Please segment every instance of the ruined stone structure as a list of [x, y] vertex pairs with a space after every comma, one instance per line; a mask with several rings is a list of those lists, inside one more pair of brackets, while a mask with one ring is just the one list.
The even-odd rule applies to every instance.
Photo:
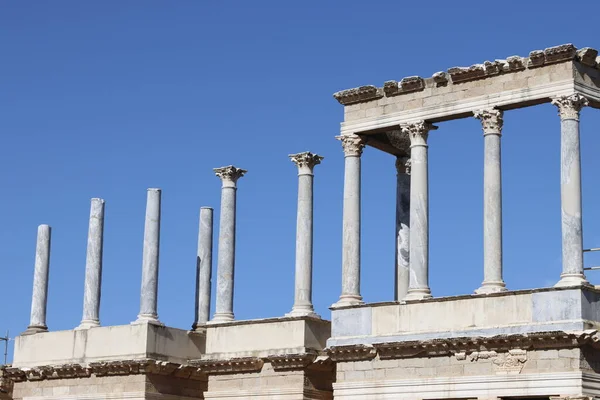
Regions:
[[[291, 155], [299, 174], [295, 298], [289, 314], [276, 318], [240, 321], [234, 319], [235, 218], [237, 181], [247, 172], [232, 165], [214, 170], [222, 182], [215, 315], [209, 321], [213, 209], [201, 209], [197, 267], [198, 283], [195, 320], [191, 332], [162, 325], [156, 312], [160, 219], [160, 189], [149, 189], [145, 227], [140, 312], [136, 321], [126, 326], [100, 326], [99, 319], [104, 201], [92, 199], [86, 271], [84, 313], [80, 326], [70, 331], [48, 332], [45, 315], [50, 253], [50, 227], [43, 225], [38, 230], [31, 324], [16, 340], [13, 365], [0, 370], [0, 395], [20, 399], [332, 399], [355, 400], [405, 399], [600, 398], [600, 291], [587, 282], [583, 267], [579, 119], [581, 107], [600, 108], [600, 60], [596, 50], [564, 45], [530, 53], [528, 58], [516, 56], [434, 74], [431, 78], [411, 77], [385, 83], [383, 87], [365, 86], [336, 93], [334, 97], [344, 106], [345, 115], [339, 136], [345, 156], [341, 295], [331, 307], [331, 323], [315, 314], [312, 302], [312, 246], [313, 172], [323, 157], [308, 152]], [[501, 134], [504, 120], [512, 109], [550, 102], [558, 107], [561, 137], [562, 273], [554, 287], [513, 291], [504, 284], [502, 258]], [[482, 124], [484, 148], [484, 240], [483, 283], [471, 294], [437, 299], [429, 288], [428, 167], [428, 135], [445, 121], [458, 118], [478, 118]], [[360, 198], [361, 154], [366, 145], [397, 157], [397, 205], [396, 298], [384, 303], [364, 304], [360, 291]]]

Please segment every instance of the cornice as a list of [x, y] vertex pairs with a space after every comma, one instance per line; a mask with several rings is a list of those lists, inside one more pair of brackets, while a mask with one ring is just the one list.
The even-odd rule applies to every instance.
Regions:
[[240, 358], [234, 358], [222, 360], [217, 359], [195, 360], [191, 361], [191, 364], [198, 367], [203, 372], [207, 374], [219, 374], [242, 373], [257, 372], [262, 369], [264, 363], [261, 358], [253, 357], [242, 357]]
[[371, 345], [362, 345], [337, 346], [330, 347], [327, 351], [331, 359], [336, 362], [363, 361], [373, 359], [377, 354], [376, 349]]

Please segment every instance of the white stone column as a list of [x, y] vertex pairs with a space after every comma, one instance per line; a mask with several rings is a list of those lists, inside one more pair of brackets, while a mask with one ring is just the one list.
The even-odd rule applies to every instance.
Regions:
[[410, 236], [410, 158], [406, 157], [398, 157], [396, 160], [397, 180], [396, 203], [396, 239], [395, 276], [395, 298], [397, 301], [402, 300], [407, 295], [409, 286]]
[[313, 172], [314, 166], [320, 164], [324, 157], [308, 152], [290, 155], [291, 160], [297, 165], [299, 182], [298, 191], [298, 199], [296, 245], [295, 278], [295, 291], [294, 304], [292, 310], [287, 316], [310, 316], [320, 318], [314, 311], [312, 300], [312, 272], [313, 250]]
[[427, 141], [429, 131], [438, 128], [423, 121], [402, 126], [402, 130], [409, 135], [411, 146], [411, 176], [410, 211], [410, 245], [409, 284], [408, 293], [404, 300], [418, 300], [432, 297], [429, 285], [429, 227], [428, 222], [429, 212], [428, 189], [428, 148]]
[[341, 141], [345, 155], [344, 191], [343, 204], [342, 283], [342, 293], [339, 300], [331, 307], [336, 307], [363, 304], [362, 297], [360, 293], [360, 227], [361, 221], [360, 217], [361, 205], [361, 156], [365, 143], [363, 138], [356, 134], [337, 136], [336, 138]]
[[583, 252], [581, 182], [580, 140], [579, 123], [580, 109], [588, 105], [588, 100], [580, 94], [574, 94], [569, 96], [561, 96], [553, 99], [551, 103], [558, 107], [561, 120], [561, 195], [562, 235], [562, 259], [563, 267], [560, 281], [555, 286], [588, 285], [583, 269]]
[[192, 326], [194, 330], [200, 326], [208, 323], [210, 311], [211, 289], [212, 250], [213, 244], [213, 209], [209, 207], [203, 207], [200, 209], [199, 226], [199, 230], [196, 267], [197, 267], [196, 295], [195, 320]]
[[30, 319], [30, 323], [27, 329], [23, 334], [32, 334], [49, 331], [46, 324], [46, 316], [48, 288], [50, 253], [51, 239], [51, 227], [47, 225], [41, 225], [38, 227], [37, 238], [34, 274], [31, 312]]
[[503, 123], [503, 112], [495, 109], [485, 110], [475, 111], [474, 116], [481, 120], [484, 137], [484, 257], [484, 279], [481, 287], [476, 290], [476, 294], [483, 294], [507, 291], [503, 278], [502, 233], [502, 195], [501, 162], [501, 135]]
[[85, 281], [84, 292], [83, 313], [83, 317], [78, 329], [88, 329], [94, 327], [100, 326], [99, 314], [101, 294], [102, 268], [104, 215], [105, 201], [94, 197], [91, 201], [91, 205], [88, 234]]
[[147, 200], [145, 220], [144, 241], [142, 267], [142, 282], [141, 287], [140, 310], [136, 323], [150, 323], [159, 325], [163, 324], [158, 320], [157, 307], [159, 264], [160, 223], [161, 215], [161, 190], [156, 188], [151, 188], [147, 190]]
[[234, 292], [235, 239], [236, 223], [236, 182], [248, 171], [232, 166], [213, 169], [222, 182], [221, 203], [218, 251], [216, 308], [213, 318], [210, 322], [225, 322], [234, 320], [233, 306]]

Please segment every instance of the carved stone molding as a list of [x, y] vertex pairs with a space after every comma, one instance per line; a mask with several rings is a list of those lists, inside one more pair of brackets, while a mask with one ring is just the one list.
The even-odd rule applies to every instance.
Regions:
[[562, 96], [556, 97], [552, 99], [552, 104], [557, 106], [559, 109], [559, 113], [561, 120], [570, 119], [579, 120], [579, 115], [581, 109], [589, 104], [589, 100], [580, 94], [576, 93], [568, 96]]
[[426, 146], [427, 144], [428, 134], [430, 130], [435, 130], [438, 128], [431, 124], [424, 121], [419, 121], [412, 123], [401, 126], [402, 131], [407, 134], [410, 139], [411, 147], [416, 146]]
[[501, 134], [503, 125], [503, 113], [501, 110], [493, 109], [483, 110], [474, 111], [474, 116], [481, 121], [482, 127], [485, 135], [490, 134]]
[[367, 345], [351, 345], [347, 346], [334, 346], [328, 349], [328, 353], [331, 359], [335, 362], [360, 361], [373, 359], [377, 354], [376, 350], [373, 346]]
[[574, 59], [577, 51], [577, 48], [572, 44], [565, 44], [557, 46], [548, 48], [544, 50], [545, 60], [545, 64], [555, 63], [569, 61]]
[[496, 367], [496, 373], [519, 374], [523, 368], [525, 363], [527, 360], [527, 351], [520, 349], [511, 349], [506, 353], [499, 355], [493, 359], [493, 363]]
[[333, 97], [341, 104], [346, 105], [382, 98], [384, 94], [383, 90], [371, 85], [368, 85], [341, 91], [334, 93]]
[[213, 169], [216, 175], [217, 176], [222, 179], [223, 183], [230, 182], [235, 184], [239, 178], [243, 177], [247, 171], [233, 166], [233, 165], [227, 166]]
[[312, 174], [314, 166], [320, 164], [324, 157], [314, 154], [310, 152], [301, 152], [303, 153], [293, 154], [289, 155], [291, 160], [298, 168], [300, 173], [307, 174]]
[[577, 51], [576, 56], [579, 61], [583, 64], [592, 67], [597, 67], [597, 62], [598, 50], [591, 48], [587, 47], [581, 49]]
[[352, 135], [346, 135], [336, 136], [336, 139], [340, 140], [342, 145], [345, 156], [356, 156], [360, 157], [364, 148], [366, 143], [365, 139], [358, 135], [354, 134]]
[[199, 360], [191, 361], [191, 364], [198, 367], [206, 374], [217, 374], [240, 373], [259, 372], [262, 368], [264, 363], [262, 359], [254, 357], [244, 357], [242, 358], [235, 358], [223, 360]]
[[439, 71], [439, 72], [434, 73], [432, 77], [437, 87], [444, 86], [448, 85], [448, 75], [447, 73], [443, 71]]
[[317, 357], [317, 354], [311, 353], [300, 353], [298, 354], [274, 355], [266, 356], [266, 360], [271, 363], [272, 366], [275, 371], [302, 370], [306, 368], [314, 362]]

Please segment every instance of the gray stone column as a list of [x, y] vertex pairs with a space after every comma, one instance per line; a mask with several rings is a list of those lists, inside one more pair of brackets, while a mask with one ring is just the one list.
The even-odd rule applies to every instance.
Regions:
[[561, 195], [562, 235], [562, 259], [563, 267], [560, 281], [555, 286], [588, 285], [583, 269], [583, 252], [581, 182], [580, 142], [579, 121], [580, 109], [588, 105], [588, 100], [580, 94], [573, 95], [554, 98], [551, 103], [558, 107], [561, 120]]
[[396, 203], [396, 239], [395, 276], [395, 298], [397, 301], [402, 300], [407, 295], [409, 286], [410, 238], [410, 161], [409, 157], [398, 157], [396, 160], [397, 180]]
[[30, 323], [27, 329], [23, 334], [33, 334], [41, 332], [47, 332], [46, 317], [48, 288], [50, 253], [51, 239], [51, 227], [47, 225], [41, 225], [38, 227], [37, 238], [34, 274], [31, 312], [30, 319]]
[[161, 190], [156, 188], [151, 188], [147, 190], [147, 200], [145, 220], [144, 241], [142, 267], [142, 278], [140, 304], [140, 311], [136, 323], [150, 323], [159, 325], [163, 325], [158, 319], [157, 308], [159, 261], [160, 228], [161, 210]]
[[235, 237], [236, 225], [236, 182], [248, 171], [232, 166], [213, 169], [222, 182], [218, 252], [217, 281], [216, 306], [215, 314], [210, 322], [225, 322], [234, 320], [233, 306], [234, 292]]
[[103, 243], [104, 212], [105, 204], [104, 199], [94, 198], [91, 201], [87, 248], [83, 311], [83, 317], [78, 329], [88, 329], [94, 327], [100, 326], [99, 314], [101, 294]]
[[409, 135], [411, 146], [411, 182], [410, 205], [410, 245], [409, 284], [408, 293], [404, 300], [418, 300], [432, 297], [429, 285], [429, 230], [428, 219], [429, 215], [428, 188], [428, 148], [427, 141], [429, 131], [438, 128], [423, 121], [402, 126], [402, 130]]
[[320, 318], [314, 311], [312, 300], [312, 272], [313, 250], [313, 170], [314, 166], [320, 164], [323, 157], [309, 152], [296, 154], [290, 156], [291, 160], [297, 165], [299, 181], [298, 192], [297, 226], [296, 241], [295, 280], [295, 291], [294, 304], [292, 310], [287, 316], [311, 316]]
[[337, 136], [336, 138], [341, 141], [345, 155], [344, 191], [343, 204], [342, 283], [342, 293], [339, 300], [331, 307], [338, 307], [352, 305], [363, 304], [362, 297], [360, 293], [360, 227], [361, 221], [360, 217], [361, 199], [361, 156], [365, 143], [363, 138], [356, 134]]
[[200, 210], [199, 225], [199, 230], [196, 266], [197, 270], [195, 320], [192, 328], [195, 330], [198, 326], [205, 325], [209, 319], [211, 294], [212, 245], [213, 247], [213, 209], [209, 207], [202, 207]]
[[483, 110], [474, 112], [474, 116], [481, 120], [484, 137], [484, 255], [484, 279], [481, 287], [476, 290], [476, 294], [484, 294], [498, 292], [507, 290], [503, 279], [502, 232], [502, 195], [501, 162], [501, 134], [503, 123], [503, 112], [495, 109]]

